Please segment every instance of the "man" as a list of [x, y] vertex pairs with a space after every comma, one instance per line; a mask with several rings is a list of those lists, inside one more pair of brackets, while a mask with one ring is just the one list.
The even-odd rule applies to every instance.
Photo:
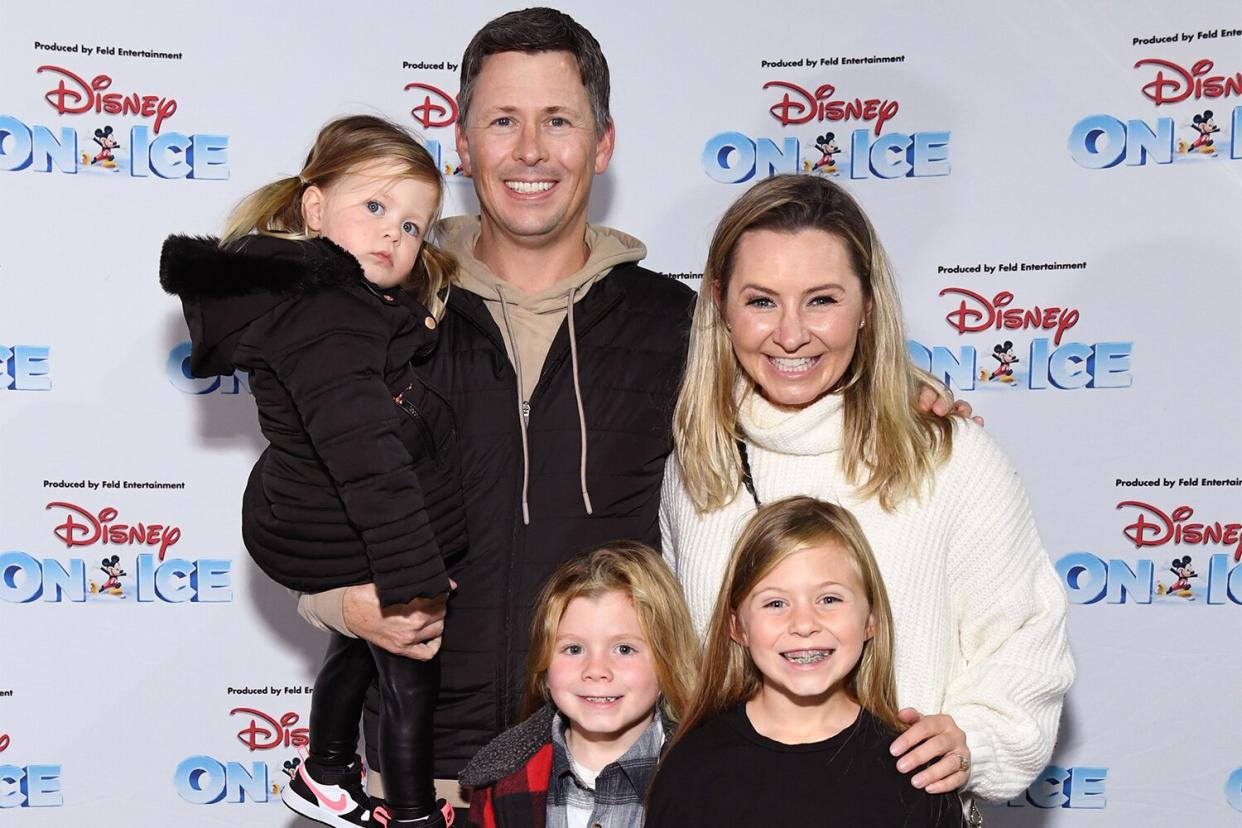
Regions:
[[443, 630], [442, 683], [436, 721], [436, 775], [451, 780], [475, 751], [512, 722], [520, 697], [532, 605], [542, 584], [558, 565], [589, 546], [616, 539], [635, 539], [659, 546], [658, 497], [665, 461], [671, 450], [671, 416], [684, 361], [693, 294], [686, 286], [637, 266], [647, 252], [640, 242], [622, 233], [586, 223], [592, 178], [606, 171], [614, 147], [607, 64], [595, 38], [567, 15], [551, 9], [526, 9], [494, 19], [475, 36], [463, 57], [456, 147], [477, 191], [482, 215], [447, 219], [438, 229], [441, 244], [460, 259], [461, 271], [449, 297], [436, 351], [420, 371], [455, 407], [461, 451], [470, 551], [454, 576], [460, 584], [442, 623], [443, 600], [415, 601], [405, 613], [379, 614], [372, 587], [362, 586], [303, 598], [303, 613], [397, 652], [424, 658], [435, 653]]

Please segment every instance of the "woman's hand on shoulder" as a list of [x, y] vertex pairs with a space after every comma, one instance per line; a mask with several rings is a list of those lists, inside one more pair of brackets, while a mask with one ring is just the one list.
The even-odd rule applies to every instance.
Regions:
[[918, 408], [925, 413], [933, 413], [939, 417], [954, 416], [971, 419], [980, 426], [984, 426], [984, 419], [980, 416], [973, 416], [973, 407], [963, 399], [951, 400], [944, 397], [932, 386], [924, 384], [920, 388], [918, 400]]
[[962, 788], [969, 778], [971, 754], [966, 742], [966, 735], [949, 714], [924, 715], [914, 708], [904, 708], [898, 713], [899, 719], [911, 726], [891, 744], [890, 752], [898, 758], [897, 767], [900, 772], [906, 773], [930, 764], [911, 778], [912, 785], [934, 795]]

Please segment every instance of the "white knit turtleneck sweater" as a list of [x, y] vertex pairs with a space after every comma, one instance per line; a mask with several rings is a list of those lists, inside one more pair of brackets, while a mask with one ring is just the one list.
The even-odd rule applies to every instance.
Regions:
[[[1004, 454], [986, 432], [968, 421], [955, 421], [953, 451], [921, 501], [906, 501], [895, 512], [885, 512], [874, 499], [858, 501], [840, 467], [843, 418], [840, 396], [830, 395], [797, 412], [780, 411], [753, 393], [742, 407], [738, 420], [747, 440], [755, 490], [764, 504], [792, 495], [809, 495], [850, 508], [864, 529], [882, 571], [895, 619], [895, 667], [899, 704], [927, 713], [949, 713], [966, 734], [973, 761], [968, 790], [983, 799], [1003, 800], [1019, 794], [1043, 769], [1055, 742], [1063, 696], [1075, 675], [1065, 631], [1066, 597], [1039, 539], [1021, 482]], [[666, 465], [660, 518], [665, 555], [683, 585], [697, 632], [704, 636], [733, 545], [756, 507], [744, 487], [730, 504], [717, 511], [699, 515], [682, 486], [676, 457]]]

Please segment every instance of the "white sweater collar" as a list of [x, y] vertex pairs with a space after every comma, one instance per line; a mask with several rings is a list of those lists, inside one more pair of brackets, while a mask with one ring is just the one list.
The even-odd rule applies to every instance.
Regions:
[[843, 436], [843, 398], [837, 394], [829, 394], [804, 408], [792, 411], [775, 407], [755, 391], [740, 402], [738, 417], [739, 427], [748, 441], [765, 450], [788, 455], [820, 455], [841, 450]]

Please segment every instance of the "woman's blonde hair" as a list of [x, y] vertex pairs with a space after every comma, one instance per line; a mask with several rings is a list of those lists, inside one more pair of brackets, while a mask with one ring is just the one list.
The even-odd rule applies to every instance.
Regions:
[[708, 630], [708, 636], [696, 692], [678, 730], [677, 739], [714, 717], [752, 698], [762, 686], [762, 677], [747, 648], [731, 635], [737, 611], [757, 585], [786, 558], [803, 549], [830, 544], [842, 550], [858, 575], [871, 611], [872, 636], [864, 645], [861, 658], [845, 679], [845, 689], [851, 698], [894, 731], [903, 731], [907, 727], [898, 719], [893, 661], [893, 626], [891, 610], [881, 574], [868, 541], [854, 516], [843, 507], [800, 495], [765, 505], [752, 517], [735, 545]]
[[[438, 218], [443, 198], [443, 179], [430, 153], [405, 129], [383, 118], [367, 115], [353, 115], [331, 121], [321, 129], [300, 173], [271, 183], [251, 193], [235, 207], [227, 222], [221, 245], [227, 246], [252, 233], [305, 240], [313, 235], [306, 227], [301, 199], [308, 186], [327, 188], [343, 176], [373, 162], [389, 162], [397, 166], [396, 176], [409, 177], [433, 185], [437, 193], [437, 203], [429, 225]], [[425, 236], [412, 272], [404, 285], [439, 319], [444, 312], [444, 296], [456, 269], [455, 258], [437, 247]]]
[[768, 230], [789, 234], [817, 229], [843, 241], [871, 309], [859, 334], [852, 361], [832, 392], [842, 394], [844, 411], [843, 470], [864, 498], [876, 497], [888, 512], [906, 498], [919, 496], [920, 488], [951, 449], [952, 421], [918, 411], [917, 397], [920, 384], [942, 385], [914, 366], [909, 358], [898, 295], [888, 260], [869, 220], [856, 201], [837, 185], [816, 175], [781, 175], [761, 181], [740, 197], [723, 215], [711, 242], [691, 330], [687, 367], [675, 409], [674, 440], [683, 483], [698, 511], [707, 513], [723, 507], [736, 496], [742, 477], [738, 412], [746, 394], [754, 392], [753, 384], [739, 397], [739, 380], [745, 378], [734, 352], [720, 306], [727, 296], [738, 244], [749, 231]]
[[678, 722], [689, 700], [698, 666], [700, 648], [680, 586], [671, 570], [657, 552], [642, 543], [624, 541], [606, 544], [564, 564], [553, 574], [541, 592], [534, 611], [531, 644], [528, 656], [522, 718], [526, 718], [551, 701], [547, 685], [547, 672], [553, 656], [558, 628], [565, 611], [572, 600], [579, 597], [597, 598], [614, 590], [626, 595], [633, 604], [650, 652], [661, 691], [661, 712], [667, 722]]

